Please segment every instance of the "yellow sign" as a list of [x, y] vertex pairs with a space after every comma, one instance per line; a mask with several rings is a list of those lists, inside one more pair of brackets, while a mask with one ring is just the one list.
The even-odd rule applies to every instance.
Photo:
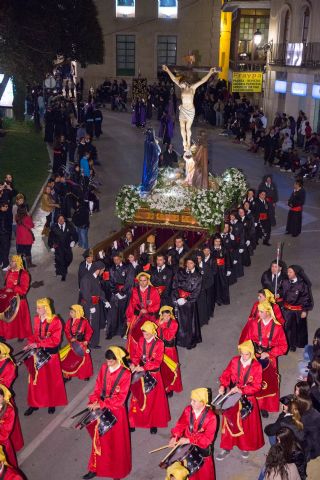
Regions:
[[263, 72], [233, 72], [232, 85], [232, 92], [245, 93], [243, 92], [258, 93], [262, 93], [262, 88]]

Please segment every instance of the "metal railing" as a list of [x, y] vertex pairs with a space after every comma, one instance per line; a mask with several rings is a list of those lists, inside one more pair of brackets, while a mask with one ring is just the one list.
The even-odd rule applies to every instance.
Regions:
[[242, 60], [234, 60], [230, 59], [229, 63], [230, 67], [233, 71], [265, 71], [266, 61], [262, 60], [263, 61]]
[[269, 63], [272, 65], [286, 66], [291, 67], [299, 67], [315, 69], [320, 67], [320, 42], [300, 43], [289, 42], [287, 43], [277, 43], [272, 45], [272, 49], [270, 51]]

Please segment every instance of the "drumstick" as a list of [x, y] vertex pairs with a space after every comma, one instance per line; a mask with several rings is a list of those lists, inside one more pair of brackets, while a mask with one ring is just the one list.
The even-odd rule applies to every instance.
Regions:
[[170, 445], [166, 445], [161, 447], [160, 447], [156, 449], [152, 450], [148, 452], [149, 454], [157, 452], [167, 448], [168, 448], [172, 447]]
[[170, 452], [162, 459], [161, 464], [164, 462], [165, 462], [166, 459], [176, 450], [178, 446], [180, 446], [179, 442], [175, 444], [174, 449], [173, 447], [171, 451], [170, 449]]

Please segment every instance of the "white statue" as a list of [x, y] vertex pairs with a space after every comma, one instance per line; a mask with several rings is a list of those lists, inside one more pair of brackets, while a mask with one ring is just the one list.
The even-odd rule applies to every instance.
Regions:
[[168, 74], [171, 79], [181, 90], [181, 96], [182, 104], [179, 108], [179, 118], [181, 134], [182, 135], [184, 151], [190, 151], [191, 143], [191, 129], [195, 114], [195, 109], [193, 101], [196, 89], [201, 85], [208, 81], [211, 76], [216, 71], [215, 68], [211, 68], [208, 73], [199, 81], [191, 85], [183, 79], [179, 80], [170, 70], [166, 65], [163, 65], [162, 68]]

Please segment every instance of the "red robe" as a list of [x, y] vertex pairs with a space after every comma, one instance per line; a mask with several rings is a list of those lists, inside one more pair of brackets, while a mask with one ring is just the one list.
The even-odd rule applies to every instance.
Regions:
[[[214, 440], [217, 428], [217, 420], [215, 414], [210, 407], [200, 429], [198, 427], [202, 413], [199, 416], [197, 420], [194, 415], [193, 432], [190, 431], [190, 414], [192, 407], [187, 405], [175, 426], [171, 431], [171, 435], [178, 440], [182, 437], [185, 437], [189, 439], [191, 444], [198, 446], [199, 448], [206, 449], [211, 446]], [[215, 472], [213, 458], [212, 454], [204, 458], [204, 463], [197, 473], [192, 475], [192, 480], [215, 480]]]
[[[6, 339], [11, 339], [16, 338], [23, 339], [32, 335], [32, 327], [28, 303], [26, 298], [20, 298], [20, 305], [16, 316], [13, 321], [9, 323], [0, 321], [0, 335]], [[5, 280], [5, 288], [13, 290], [14, 293], [24, 296], [27, 294], [30, 284], [30, 277], [28, 272], [24, 270], [21, 270], [20, 279], [20, 284], [18, 284], [19, 271], [13, 271], [9, 270], [6, 275]]]
[[[106, 363], [102, 365], [97, 378], [94, 391], [89, 397], [90, 403], [98, 402], [101, 408], [105, 407], [110, 409], [117, 419], [117, 421], [111, 429], [101, 437], [95, 432], [96, 422], [92, 424], [87, 428], [93, 440], [92, 449], [88, 467], [90, 471], [95, 472], [98, 477], [124, 478], [128, 476], [132, 468], [130, 436], [126, 405], [126, 401], [129, 391], [131, 379], [131, 373], [126, 368], [111, 397], [101, 400], [100, 396], [102, 392], [107, 365]], [[122, 367], [111, 373], [108, 369], [106, 380], [106, 396], [110, 395], [113, 386], [120, 372]], [[98, 454], [100, 448], [101, 454]]]
[[15, 408], [9, 402], [3, 415], [0, 414], [0, 443], [4, 448], [5, 453], [8, 463], [17, 468], [17, 462], [16, 455], [14, 447], [11, 436], [14, 428], [16, 412], [15, 414]]
[[[246, 324], [245, 325], [241, 333], [240, 338], [238, 344], [242, 343], [246, 340], [248, 332], [249, 327], [252, 321], [253, 322], [257, 322], [259, 319], [259, 311], [258, 309], [259, 301], [256, 301], [253, 306], [252, 308]], [[282, 325], [284, 326], [285, 321], [280, 308], [279, 305], [275, 303], [276, 304], [271, 304], [273, 311], [277, 321]]]
[[275, 324], [274, 330], [271, 342], [269, 341], [272, 323], [274, 322], [271, 321], [265, 326], [261, 319], [256, 322], [252, 322], [249, 326], [246, 339], [259, 344], [258, 322], [260, 323], [261, 324], [262, 346], [265, 347], [272, 347], [272, 349], [269, 353], [269, 365], [265, 368], [263, 368], [262, 377], [262, 387], [261, 391], [257, 393], [256, 397], [258, 401], [260, 409], [270, 412], [279, 412], [279, 406], [280, 393], [279, 388], [279, 377], [277, 365], [277, 357], [286, 353], [288, 349], [288, 346], [285, 334], [282, 325]]
[[[1, 467], [0, 470], [0, 474], [0, 479], [5, 480], [24, 480], [24, 476], [23, 478], [16, 469], [9, 465]], [[3, 476], [1, 476], [1, 475], [5, 475]]]
[[58, 350], [61, 341], [62, 329], [62, 324], [59, 318], [55, 316], [49, 324], [46, 319], [42, 324], [40, 319], [37, 315], [34, 319], [34, 334], [28, 340], [29, 343], [36, 343], [37, 347], [52, 349], [56, 348], [58, 353], [51, 353], [51, 358], [35, 375], [29, 374], [28, 397], [28, 405], [32, 407], [39, 407], [37, 408], [63, 406], [68, 404], [65, 387], [63, 380], [59, 355]]
[[240, 409], [237, 413], [237, 432], [235, 433], [231, 428], [225, 414], [223, 414], [221, 438], [220, 448], [227, 450], [231, 450], [235, 446], [244, 451], [254, 451], [260, 449], [264, 444], [264, 439], [262, 429], [259, 406], [255, 396], [261, 389], [262, 381], [262, 368], [259, 362], [255, 360], [252, 362], [249, 377], [245, 386], [243, 383], [244, 377], [250, 366], [244, 367], [240, 363], [240, 378], [238, 378], [238, 368], [239, 356], [234, 356], [220, 377], [220, 382], [225, 388], [229, 387], [230, 383], [235, 384], [242, 390], [242, 393], [248, 396], [248, 400], [253, 404], [253, 410], [243, 421], [240, 417]]
[[[164, 351], [164, 345], [162, 341], [158, 339], [146, 343], [143, 337], [139, 341], [134, 355], [131, 359], [134, 365], [139, 365], [142, 358], [144, 341], [146, 344], [146, 361], [143, 367], [145, 371], [151, 371], [151, 374], [157, 381], [155, 388], [146, 395], [146, 405], [143, 411], [139, 408], [137, 400], [134, 396], [131, 397], [129, 415], [130, 427], [148, 428], [155, 427], [166, 428], [170, 419], [170, 414], [168, 402], [165, 391], [160, 371], [160, 367], [163, 359]], [[156, 342], [151, 357], [150, 354], [151, 347], [155, 341]]]
[[[88, 345], [93, 334], [93, 330], [91, 326], [86, 318], [79, 319], [75, 319], [69, 318], [66, 324], [64, 329], [67, 340], [71, 344], [71, 340], [75, 337], [76, 333], [85, 335], [83, 341], [87, 342], [87, 346], [82, 344], [83, 348], [86, 353], [82, 358], [81, 363], [74, 368], [72, 366], [73, 362], [71, 357], [76, 358], [72, 349], [65, 359], [61, 363], [61, 368], [64, 376], [68, 378], [71, 377], [76, 377], [80, 379], [84, 379], [89, 378], [93, 375], [93, 368], [91, 356], [90, 352], [86, 352]], [[80, 329], [78, 328], [82, 320]], [[76, 356], [80, 359], [82, 357]]]
[[[165, 348], [164, 353], [175, 362], [179, 365], [179, 359], [177, 350], [176, 346], [166, 346], [166, 342], [174, 342], [178, 328], [178, 323], [175, 318], [171, 318], [168, 322], [160, 324], [160, 319], [157, 320], [158, 330], [158, 337], [164, 342]], [[172, 373], [162, 361], [161, 368], [161, 373], [164, 385], [166, 392], [174, 391], [178, 393], [183, 390], [181, 377], [181, 373], [180, 366], [177, 367], [174, 378]]]
[[[16, 366], [10, 358], [8, 359], [0, 360], [0, 368], [5, 365], [5, 367], [0, 375], [0, 384], [4, 385], [9, 389], [11, 389], [13, 383], [17, 375], [16, 372]], [[11, 436], [11, 438], [15, 451], [18, 451], [22, 449], [24, 445], [24, 442], [20, 422], [17, 408], [12, 397], [11, 399], [11, 403], [15, 410], [15, 420], [13, 430]]]
[[[127, 322], [129, 326], [127, 345], [126, 347], [129, 353], [130, 357], [132, 357], [137, 346], [138, 341], [142, 336], [139, 326], [142, 327], [143, 319], [141, 321], [141, 325], [138, 325], [138, 321], [140, 316], [139, 312], [142, 308], [148, 311], [147, 312], [148, 320], [156, 322], [156, 315], [160, 308], [161, 302], [160, 296], [156, 288], [150, 285], [146, 290], [142, 291], [139, 286], [133, 288], [132, 292], [126, 312]], [[139, 296], [138, 291], [140, 291], [142, 303], [142, 305]], [[150, 289], [150, 295], [148, 301], [148, 289]], [[136, 324], [137, 327], [133, 333]]]

